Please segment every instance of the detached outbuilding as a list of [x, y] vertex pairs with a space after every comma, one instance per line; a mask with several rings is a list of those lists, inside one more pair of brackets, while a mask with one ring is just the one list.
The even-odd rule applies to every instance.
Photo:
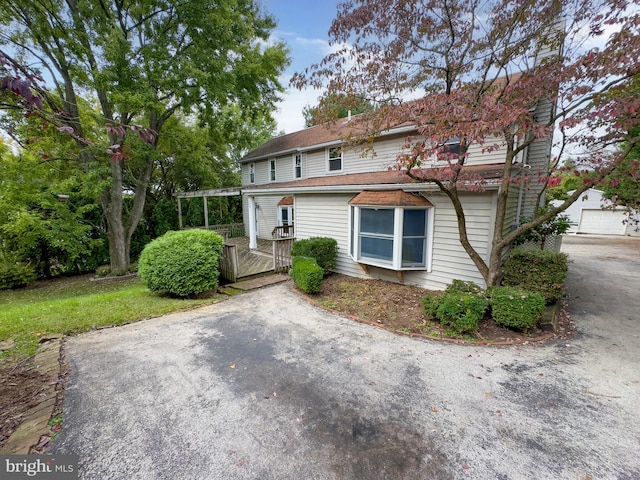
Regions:
[[[564, 213], [569, 219], [571, 226], [569, 233], [599, 234], [602, 235], [630, 235], [635, 234], [635, 222], [629, 222], [629, 214], [626, 208], [622, 207], [615, 207], [610, 200], [603, 198], [603, 192], [592, 188], [584, 193], [581, 198], [569, 207]], [[551, 202], [557, 204], [562, 203], [558, 201]], [[567, 193], [572, 194], [573, 190]]]

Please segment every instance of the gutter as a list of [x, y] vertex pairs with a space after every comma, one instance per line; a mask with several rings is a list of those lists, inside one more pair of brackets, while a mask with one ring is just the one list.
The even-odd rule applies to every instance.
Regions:
[[[377, 184], [320, 186], [271, 188], [265, 189], [256, 188], [242, 189], [241, 191], [242, 195], [254, 196], [261, 195], [276, 195], [314, 193], [358, 193], [364, 190], [375, 191], [397, 190], [399, 189], [409, 192], [440, 192], [440, 190], [434, 183], [413, 183], [409, 184]], [[485, 190], [498, 190], [501, 182], [497, 181], [490, 181], [484, 187]]]

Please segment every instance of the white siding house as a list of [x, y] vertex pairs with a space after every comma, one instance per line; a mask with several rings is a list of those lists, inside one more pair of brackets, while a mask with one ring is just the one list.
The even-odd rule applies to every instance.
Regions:
[[[470, 280], [484, 286], [483, 277], [460, 243], [456, 215], [451, 201], [432, 184], [413, 182], [404, 172], [391, 170], [403, 148], [407, 136], [416, 136], [411, 127], [402, 127], [384, 132], [375, 140], [372, 151], [342, 145], [340, 130], [317, 126], [272, 139], [248, 154], [240, 161], [243, 183], [243, 209], [246, 233], [256, 246], [256, 238], [271, 238], [277, 225], [292, 225], [296, 239], [322, 236], [335, 238], [339, 248], [336, 272], [356, 277], [382, 279], [434, 289], [444, 289], [454, 279]], [[488, 139], [486, 143], [497, 147], [488, 151], [479, 145], [471, 145], [465, 168], [484, 179], [484, 190], [460, 194], [466, 215], [468, 236], [475, 249], [488, 262], [506, 149], [498, 140]], [[538, 193], [523, 187], [512, 187], [508, 200], [507, 229], [512, 228], [517, 218], [530, 210]], [[525, 175], [528, 170], [521, 165], [544, 165], [548, 162], [550, 142], [542, 141], [518, 156], [515, 171]], [[434, 160], [428, 168], [441, 168], [447, 163]]]

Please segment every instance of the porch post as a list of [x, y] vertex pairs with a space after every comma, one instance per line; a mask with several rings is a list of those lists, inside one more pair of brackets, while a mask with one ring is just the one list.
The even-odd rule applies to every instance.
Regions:
[[249, 196], [248, 199], [249, 226], [250, 249], [256, 249], [257, 247], [256, 217], [256, 208], [255, 199], [253, 196]]
[[204, 218], [204, 223], [205, 229], [209, 230], [208, 229], [209, 227], [208, 210], [208, 197], [205, 195], [203, 195]]

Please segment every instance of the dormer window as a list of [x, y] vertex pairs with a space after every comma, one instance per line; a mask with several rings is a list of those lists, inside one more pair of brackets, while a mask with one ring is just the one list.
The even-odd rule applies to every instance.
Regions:
[[343, 167], [342, 166], [342, 147], [332, 147], [327, 149], [328, 163], [328, 171], [332, 172], [337, 171], [341, 171]]

